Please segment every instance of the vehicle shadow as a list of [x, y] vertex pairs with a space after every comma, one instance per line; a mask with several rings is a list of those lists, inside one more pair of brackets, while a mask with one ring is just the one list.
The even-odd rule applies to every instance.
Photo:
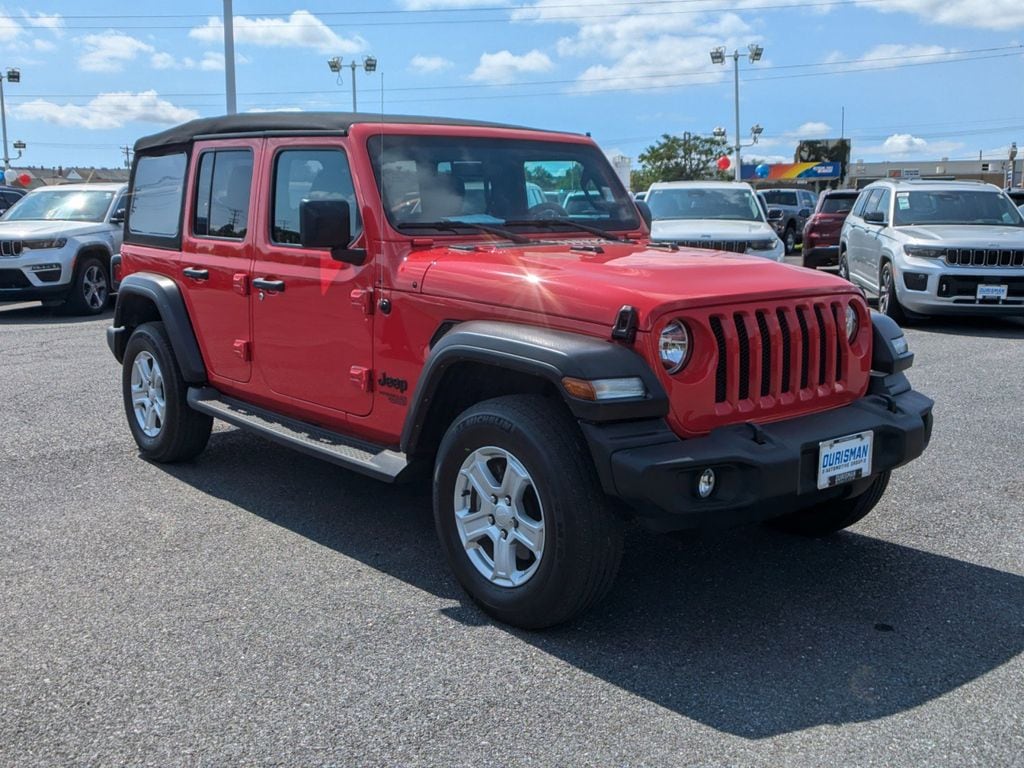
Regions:
[[[513, 636], [584, 671], [668, 709], [727, 733], [757, 739], [822, 725], [866, 721], [908, 710], [945, 694], [1008, 662], [1024, 650], [1024, 577], [848, 532], [826, 540], [803, 540], [755, 527], [717, 533], [685, 542], [631, 528], [620, 575], [610, 597], [575, 624], [539, 633], [506, 629]], [[442, 612], [472, 626], [491, 621], [464, 596], [445, 565], [433, 529], [429, 490], [425, 484], [394, 487], [375, 483], [239, 431], [215, 432], [208, 450], [196, 463], [162, 467], [179, 480], [434, 595], [460, 601]]]
[[961, 318], [941, 317], [932, 317], [918, 322], [911, 326], [914, 330], [920, 332], [984, 338], [1017, 339], [1024, 339], [1024, 317], [965, 317]]
[[112, 318], [114, 307], [111, 302], [100, 314], [83, 316], [64, 314], [60, 307], [48, 307], [40, 304], [10, 303], [0, 302], [0, 325], [74, 324]]

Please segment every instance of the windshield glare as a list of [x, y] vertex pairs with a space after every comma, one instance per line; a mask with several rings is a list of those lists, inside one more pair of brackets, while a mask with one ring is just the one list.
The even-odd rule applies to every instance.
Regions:
[[922, 191], [896, 192], [893, 221], [895, 226], [907, 225], [950, 224], [975, 225], [1000, 225], [1024, 227], [1024, 221], [1020, 213], [1004, 195], [995, 192], [950, 190], [952, 191]]
[[674, 219], [679, 220], [709, 219], [722, 220], [762, 221], [762, 216], [760, 208], [751, 192], [745, 189], [680, 188], [651, 190], [647, 200], [654, 220]]
[[2, 218], [6, 221], [52, 220], [98, 222], [103, 220], [115, 193], [109, 191], [58, 190], [37, 190], [25, 196], [7, 211]]
[[[422, 228], [444, 231], [444, 227], [431, 227], [431, 223], [460, 222], [513, 227], [521, 231], [530, 231], [532, 221], [573, 221], [607, 230], [628, 230], [640, 227], [635, 206], [602, 153], [593, 146], [573, 143], [470, 138], [384, 135], [369, 138], [368, 148], [388, 219], [393, 226], [404, 230]], [[540, 223], [534, 228], [544, 230]]]

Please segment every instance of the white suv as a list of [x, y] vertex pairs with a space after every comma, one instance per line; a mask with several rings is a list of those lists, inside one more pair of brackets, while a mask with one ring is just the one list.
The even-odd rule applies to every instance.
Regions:
[[126, 184], [70, 184], [37, 188], [21, 199], [0, 218], [0, 301], [38, 300], [66, 305], [75, 314], [95, 314], [105, 309], [111, 289], [111, 257], [120, 252], [127, 188]]
[[666, 242], [685, 247], [701, 248], [760, 256], [776, 261], [784, 261], [785, 247], [770, 224], [750, 185], [738, 182], [681, 181], [654, 183], [648, 190], [645, 201], [652, 214], [651, 242]]
[[1024, 315], [1024, 218], [1007, 195], [996, 186], [977, 182], [913, 181], [882, 180], [864, 187], [843, 227], [840, 239], [839, 274], [878, 298], [880, 310], [901, 323], [918, 316], [976, 314]]

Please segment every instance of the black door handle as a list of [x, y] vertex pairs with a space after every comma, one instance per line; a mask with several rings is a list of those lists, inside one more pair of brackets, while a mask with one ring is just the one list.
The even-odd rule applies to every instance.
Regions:
[[209, 277], [209, 273], [207, 269], [189, 267], [183, 268], [183, 274], [187, 277], [197, 280], [207, 280]]
[[253, 288], [270, 292], [283, 292], [285, 289], [285, 282], [282, 280], [275, 280], [264, 278], [257, 278], [252, 281]]

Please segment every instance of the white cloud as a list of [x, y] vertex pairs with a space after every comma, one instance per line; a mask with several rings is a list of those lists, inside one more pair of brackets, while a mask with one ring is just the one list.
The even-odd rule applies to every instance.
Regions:
[[177, 66], [177, 61], [173, 55], [167, 52], [156, 52], [151, 57], [151, 66], [156, 69], [162, 70], [167, 69], [171, 69]]
[[58, 37], [63, 34], [64, 22], [63, 17], [59, 14], [50, 14], [39, 12], [33, 14], [23, 11], [22, 13], [25, 23], [29, 26], [48, 30]]
[[810, 121], [802, 124], [796, 129], [788, 134], [794, 138], [821, 138], [827, 136], [831, 130], [831, 126], [827, 123], [819, 121]]
[[860, 4], [883, 13], [905, 12], [918, 16], [929, 23], [937, 23], [952, 26], [1000, 30], [1024, 27], [1024, 4], [1017, 0], [887, 0], [883, 4], [873, 0], [861, 0]]
[[852, 59], [839, 52], [834, 52], [825, 58], [825, 64], [836, 65], [835, 69], [841, 71], [845, 69], [861, 70], [865, 69], [884, 68], [911, 63], [917, 63], [949, 60], [957, 57], [957, 51], [937, 45], [911, 44], [883, 44], [874, 47], [857, 58]]
[[102, 33], [83, 36], [80, 40], [86, 50], [78, 59], [79, 66], [83, 71], [98, 72], [118, 72], [123, 70], [126, 63], [133, 61], [141, 53], [154, 53], [154, 47], [138, 39], [113, 30]]
[[40, 38], [36, 38], [32, 40], [32, 45], [35, 50], [41, 52], [51, 52], [57, 49], [57, 45], [53, 41]]
[[[268, 17], [250, 18], [242, 16], [234, 16], [234, 37], [236, 44], [270, 47], [298, 47], [310, 49], [323, 53], [344, 54], [356, 53], [366, 48], [366, 41], [358, 35], [348, 39], [341, 37], [316, 16], [306, 10], [297, 10], [286, 17]], [[205, 25], [192, 28], [189, 32], [189, 36], [204, 43], [220, 45], [223, 40], [223, 20], [218, 17], [209, 17]]]
[[[153, 54], [150, 59], [151, 66], [156, 69], [164, 70], [171, 69], [197, 70], [204, 71], [224, 71], [225, 61], [223, 53], [211, 51], [206, 52], [199, 61], [188, 56], [178, 60], [170, 53], [161, 51]], [[248, 58], [236, 53], [235, 59], [237, 64], [250, 63]]]
[[453, 62], [441, 56], [436, 56], [416, 55], [410, 60], [409, 69], [420, 74], [425, 74], [439, 72], [448, 69], [453, 66]]
[[92, 130], [106, 130], [120, 128], [130, 122], [145, 122], [163, 124], [174, 124], [193, 119], [199, 114], [191, 109], [179, 107], [159, 97], [155, 90], [139, 92], [117, 92], [101, 93], [84, 105], [66, 103], [61, 104], [41, 99], [36, 99], [11, 108], [13, 113], [21, 120], [38, 120], [69, 128], [80, 128]]
[[909, 133], [897, 133], [889, 136], [880, 144], [873, 146], [858, 146], [855, 139], [854, 149], [857, 158], [884, 160], [893, 160], [906, 159], [914, 157], [926, 159], [936, 159], [953, 156], [960, 152], [965, 146], [962, 142], [946, 141], [930, 141]]
[[488, 7], [508, 4], [506, 0], [499, 0], [496, 2], [489, 0], [401, 0], [402, 9], [419, 11], [423, 10], [452, 9], [468, 9], [478, 6]]
[[916, 154], [927, 149], [928, 143], [925, 139], [908, 134], [893, 134], [886, 138], [882, 145], [883, 150], [896, 155]]
[[469, 79], [479, 82], [504, 83], [509, 83], [514, 81], [518, 75], [545, 72], [553, 68], [553, 64], [550, 58], [541, 51], [534, 49], [525, 54], [516, 55], [507, 50], [503, 50], [496, 53], [485, 53], [481, 55], [479, 63], [475, 70], [470, 74]]

